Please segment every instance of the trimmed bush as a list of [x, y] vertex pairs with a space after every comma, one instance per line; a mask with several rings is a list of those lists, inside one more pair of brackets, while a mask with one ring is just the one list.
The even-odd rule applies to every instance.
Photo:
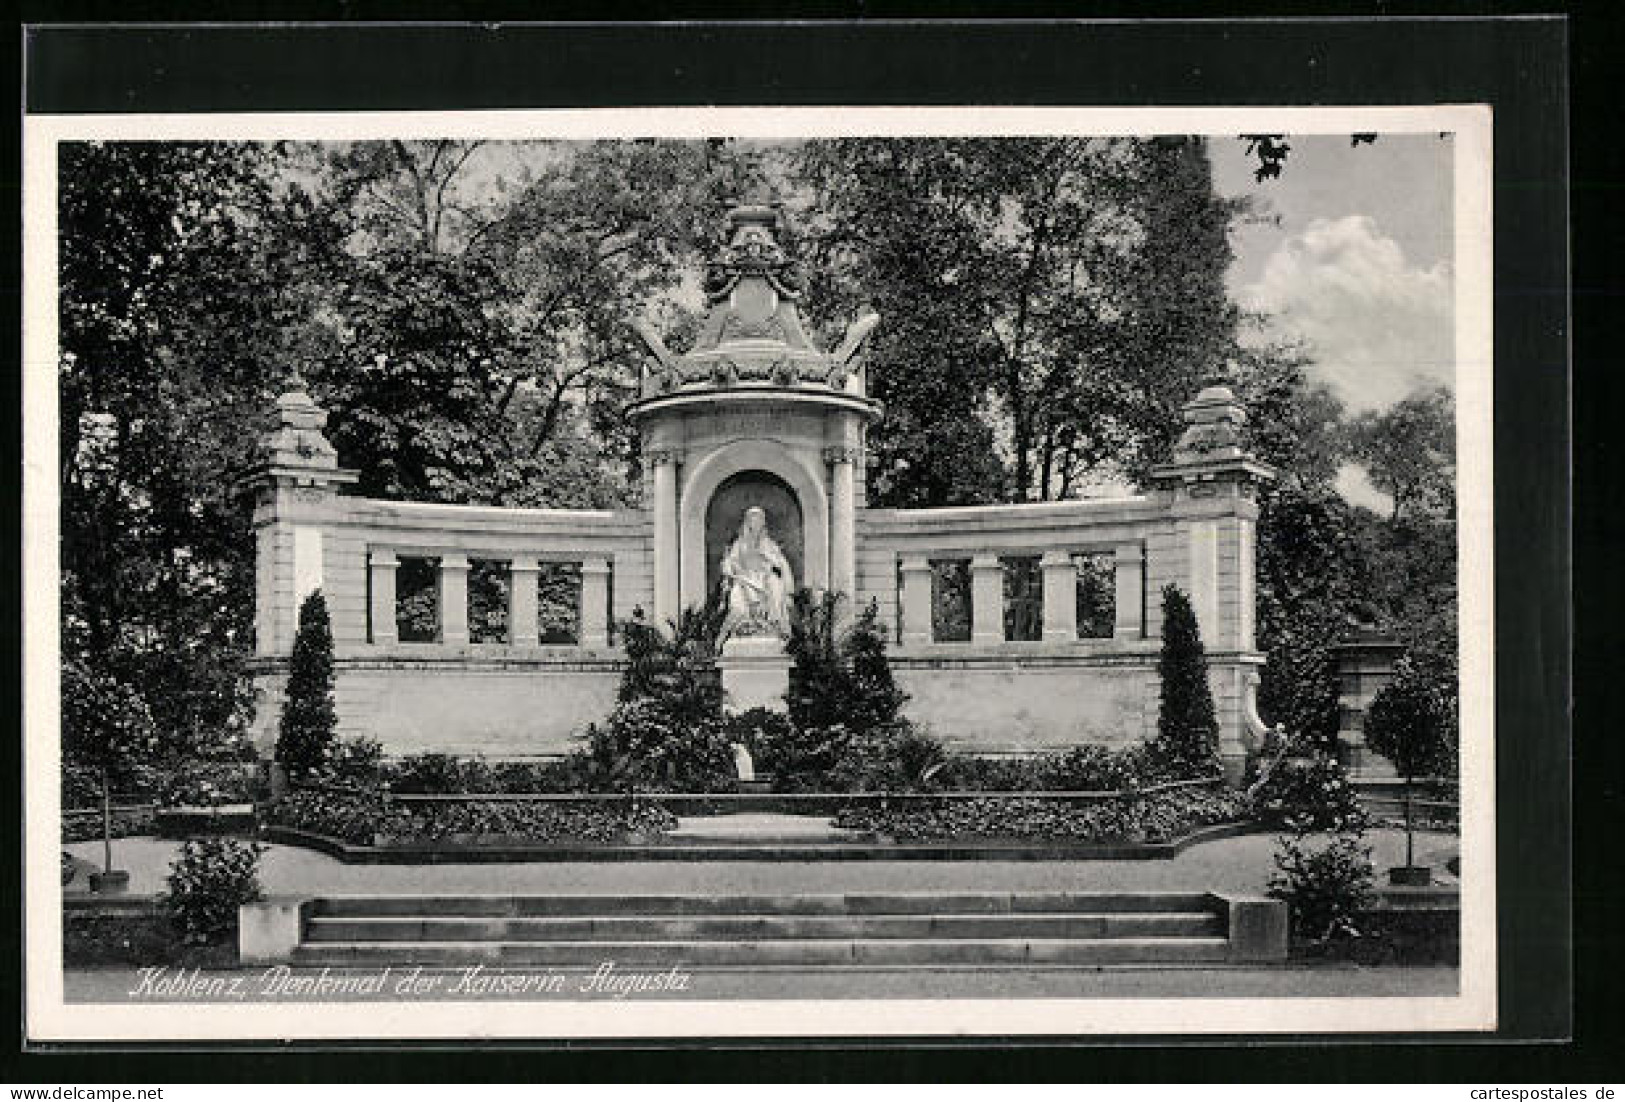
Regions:
[[1367, 711], [1364, 723], [1365, 738], [1374, 751], [1389, 759], [1406, 781], [1404, 816], [1406, 835], [1406, 866], [1414, 865], [1414, 786], [1417, 778], [1431, 773], [1453, 771], [1456, 767], [1458, 726], [1453, 682], [1433, 675], [1409, 655], [1396, 664], [1393, 680], [1376, 695]]
[[265, 846], [222, 838], [210, 838], [185, 842], [172, 865], [163, 904], [182, 940], [189, 945], [219, 944], [236, 928], [239, 906], [262, 898], [258, 875], [259, 861]]
[[1177, 586], [1171, 584], [1163, 588], [1162, 646], [1158, 668], [1161, 683], [1158, 734], [1151, 748], [1162, 769], [1172, 776], [1191, 778], [1211, 776], [1219, 771], [1217, 722], [1207, 674], [1207, 666], [1197, 620], [1188, 598]]
[[328, 608], [319, 589], [307, 596], [300, 609], [275, 756], [293, 778], [304, 778], [319, 774], [326, 765], [337, 727], [334, 691], [333, 645]]

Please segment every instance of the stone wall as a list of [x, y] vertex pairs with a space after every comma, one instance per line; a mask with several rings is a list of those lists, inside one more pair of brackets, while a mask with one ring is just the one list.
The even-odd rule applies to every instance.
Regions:
[[[562, 754], [586, 724], [603, 719], [613, 706], [622, 663], [611, 625], [652, 604], [649, 523], [642, 511], [549, 510], [433, 505], [344, 497], [307, 488], [269, 494], [258, 511], [259, 564], [255, 742], [267, 752], [274, 743], [298, 606], [309, 592], [320, 587], [329, 605], [335, 645], [337, 710], [341, 735], [377, 738], [390, 756], [433, 751], [514, 759]], [[583, 575], [582, 638], [577, 645], [546, 645], [511, 631], [533, 604], [511, 616], [508, 642], [469, 643], [466, 622], [466, 563], [479, 560], [506, 562], [519, 571], [536, 562], [559, 561], [601, 564]], [[434, 557], [442, 562], [443, 631], [435, 642], [398, 642], [393, 635], [393, 573], [404, 556]]]

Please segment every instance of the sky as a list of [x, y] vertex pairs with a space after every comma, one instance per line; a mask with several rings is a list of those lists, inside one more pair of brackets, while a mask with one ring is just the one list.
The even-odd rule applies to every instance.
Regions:
[[1290, 137], [1291, 150], [1280, 177], [1257, 183], [1244, 141], [1216, 138], [1210, 142], [1216, 190], [1222, 195], [1254, 198], [1262, 216], [1232, 232], [1236, 257], [1229, 279], [1231, 295], [1242, 307], [1271, 313], [1274, 333], [1303, 339], [1312, 347], [1315, 377], [1326, 382], [1352, 411], [1386, 407], [1420, 385], [1454, 385], [1453, 142], [1436, 134], [1381, 135], [1376, 142], [1352, 147], [1346, 135]]
[[[1253, 176], [1258, 163], [1238, 137], [1213, 136], [1209, 143], [1216, 189], [1221, 195], [1251, 199], [1254, 211], [1231, 231], [1234, 261], [1227, 280], [1231, 296], [1242, 308], [1269, 316], [1264, 336], [1302, 341], [1309, 348], [1311, 378], [1325, 382], [1352, 413], [1387, 407], [1422, 385], [1454, 386], [1453, 143], [1447, 134], [1381, 134], [1375, 142], [1352, 145], [1347, 134], [1289, 136], [1290, 151], [1281, 176], [1260, 182]], [[546, 154], [532, 147], [498, 143], [484, 149], [469, 164], [469, 187], [488, 188], [496, 176], [520, 176], [545, 162]], [[1386, 501], [1355, 467], [1343, 470], [1337, 485], [1349, 500], [1381, 509]]]
[[[1216, 138], [1210, 142], [1215, 188], [1221, 195], [1254, 199], [1257, 216], [1232, 232], [1235, 261], [1229, 274], [1229, 291], [1240, 306], [1270, 314], [1266, 334], [1306, 342], [1312, 354], [1311, 378], [1325, 382], [1352, 413], [1389, 406], [1419, 386], [1444, 385], [1454, 390], [1453, 141], [1437, 134], [1381, 135], [1376, 142], [1355, 146], [1343, 135], [1294, 136], [1281, 176], [1259, 183], [1245, 141]], [[1388, 502], [1358, 467], [1346, 466], [1338, 473], [1337, 489], [1350, 502], [1382, 510]]]

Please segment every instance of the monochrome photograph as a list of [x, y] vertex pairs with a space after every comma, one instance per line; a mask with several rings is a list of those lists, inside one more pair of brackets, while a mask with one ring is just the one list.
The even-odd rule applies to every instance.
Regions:
[[721, 108], [328, 115], [29, 118], [26, 128], [28, 1020], [34, 1038], [150, 1039], [1462, 1031], [1496, 1027], [1489, 113], [1483, 106], [1319, 109]]

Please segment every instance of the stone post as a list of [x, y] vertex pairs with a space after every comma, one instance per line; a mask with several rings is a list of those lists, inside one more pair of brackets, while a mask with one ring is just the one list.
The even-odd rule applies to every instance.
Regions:
[[1223, 381], [1212, 381], [1183, 407], [1185, 430], [1174, 446], [1172, 461], [1149, 472], [1160, 501], [1167, 509], [1173, 530], [1152, 534], [1151, 545], [1155, 552], [1147, 567], [1158, 588], [1171, 581], [1189, 596], [1208, 657], [1209, 678], [1220, 728], [1220, 755], [1226, 774], [1234, 782], [1242, 776], [1253, 735], [1249, 720], [1247, 686], [1262, 658], [1250, 645], [1255, 564], [1248, 541], [1258, 513], [1257, 488], [1275, 477], [1275, 469], [1251, 457], [1244, 448], [1245, 410]]
[[930, 645], [933, 640], [931, 570], [929, 561], [922, 557], [905, 557], [901, 562], [902, 591], [901, 595], [903, 632], [902, 643], [905, 647]]
[[1004, 608], [1003, 567], [997, 556], [979, 555], [972, 559], [972, 642], [976, 644], [995, 644], [1004, 642]]
[[1144, 552], [1140, 542], [1118, 544], [1115, 550], [1115, 586], [1114, 609], [1115, 615], [1114, 636], [1119, 639], [1138, 639], [1144, 637]]
[[395, 645], [398, 641], [396, 576], [399, 562], [391, 549], [376, 549], [369, 555], [370, 587], [370, 610], [371, 640], [374, 645]]
[[1077, 637], [1077, 568], [1069, 552], [1058, 550], [1045, 552], [1040, 562], [1042, 577], [1043, 638], [1045, 642], [1064, 643], [1076, 642]]
[[653, 470], [654, 609], [653, 618], [655, 625], [661, 626], [678, 616], [680, 602], [680, 580], [677, 481], [678, 454], [676, 448], [652, 448], [647, 454]]
[[855, 472], [855, 448], [843, 445], [824, 449], [824, 459], [830, 465], [831, 495], [830, 540], [830, 590], [844, 595], [848, 602], [848, 612], [853, 612], [849, 603], [856, 600]]
[[440, 560], [440, 589], [441, 643], [447, 645], [466, 645], [469, 641], [468, 612], [468, 587], [469, 559], [459, 551], [443, 554]]
[[606, 557], [586, 557], [581, 566], [581, 597], [579, 646], [590, 649], [603, 649], [609, 646], [608, 589], [610, 565]]
[[534, 555], [515, 555], [509, 563], [509, 644], [518, 647], [533, 647], [539, 645], [539, 623], [538, 590], [539, 564]]
[[[340, 489], [357, 480], [357, 472], [339, 467], [337, 453], [322, 431], [328, 416], [313, 400], [296, 370], [286, 378], [285, 389], [276, 402], [276, 426], [259, 441], [259, 462], [243, 483], [254, 495], [253, 525], [256, 541], [255, 613], [255, 652], [264, 661], [254, 675], [255, 717], [251, 739], [269, 756], [279, 719], [285, 671], [277, 664], [291, 653], [296, 631], [299, 602], [311, 588], [322, 587], [328, 534], [346, 512]], [[365, 638], [365, 624], [354, 622], [366, 614], [358, 606], [348, 610], [330, 601], [336, 639]]]
[[1365, 714], [1376, 695], [1392, 680], [1395, 665], [1404, 647], [1369, 627], [1362, 627], [1351, 639], [1330, 648], [1335, 667], [1339, 693], [1338, 705], [1339, 719], [1337, 737], [1340, 757], [1350, 772], [1370, 776], [1395, 775], [1390, 763], [1366, 749], [1364, 731]]

